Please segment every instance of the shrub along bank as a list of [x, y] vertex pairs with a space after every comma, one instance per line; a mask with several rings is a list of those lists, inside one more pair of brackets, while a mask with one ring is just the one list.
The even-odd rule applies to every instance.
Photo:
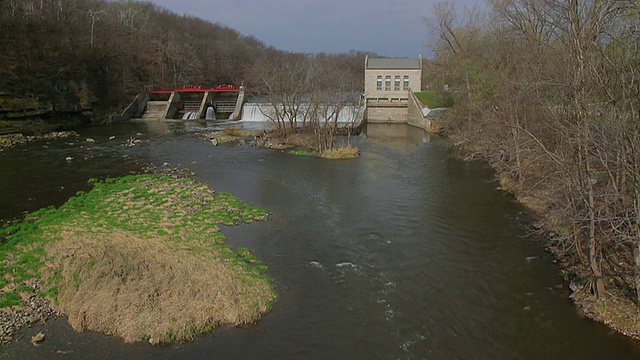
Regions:
[[582, 307], [587, 316], [603, 322], [624, 334], [640, 339], [640, 120], [640, 70], [640, 44], [637, 30], [640, 26], [640, 8], [638, 1], [492, 1], [485, 14], [469, 10], [462, 19], [451, 1], [434, 5], [429, 25], [432, 32], [434, 59], [427, 66], [433, 88], [449, 88], [456, 101], [445, 124], [456, 144], [468, 151], [470, 158], [484, 158], [494, 168], [502, 186], [539, 214], [538, 229], [546, 238], [546, 247], [554, 253], [564, 269], [563, 277], [569, 281], [573, 300]]

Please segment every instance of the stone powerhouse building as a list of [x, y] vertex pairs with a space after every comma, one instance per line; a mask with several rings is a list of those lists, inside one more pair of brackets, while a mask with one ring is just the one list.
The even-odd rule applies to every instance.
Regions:
[[365, 117], [367, 122], [374, 123], [407, 123], [409, 114], [410, 103], [414, 92], [422, 91], [421, 87], [422, 69], [422, 55], [417, 58], [365, 58], [365, 92], [366, 110]]

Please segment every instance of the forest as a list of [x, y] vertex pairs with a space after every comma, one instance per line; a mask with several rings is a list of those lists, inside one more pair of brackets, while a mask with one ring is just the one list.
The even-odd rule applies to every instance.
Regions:
[[539, 214], [538, 234], [547, 239], [547, 247], [555, 253], [565, 269], [562, 274], [570, 283], [574, 299], [594, 318], [611, 322], [620, 330], [638, 337], [640, 293], [640, 60], [640, 1], [574, 0], [490, 0], [486, 11], [476, 8], [456, 9], [453, 2], [439, 2], [425, 19], [433, 40], [430, 46], [435, 55], [428, 71], [433, 86], [446, 86], [455, 94], [456, 104], [448, 119], [447, 130], [456, 143], [463, 147], [468, 157], [486, 159], [496, 169], [501, 185]]
[[247, 36], [221, 24], [216, 24], [191, 16], [177, 14], [149, 2], [126, 0], [115, 1], [97, 0], [0, 0], [0, 66], [0, 95], [33, 96], [41, 100], [51, 98], [59, 102], [61, 96], [73, 97], [73, 88], [84, 87], [88, 89], [95, 110], [105, 112], [119, 109], [137, 94], [147, 88], [178, 87], [196, 85], [212, 86], [223, 84], [245, 85], [250, 91], [263, 85], [259, 69], [268, 64], [281, 64], [299, 61], [321, 63], [340, 68], [357, 88], [363, 88], [363, 65], [366, 52], [353, 50], [345, 54], [303, 54], [284, 52], [266, 44], [252, 36]]

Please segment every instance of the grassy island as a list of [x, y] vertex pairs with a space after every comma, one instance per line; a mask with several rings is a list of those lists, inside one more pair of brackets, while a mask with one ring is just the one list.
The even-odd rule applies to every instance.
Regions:
[[47, 208], [28, 214], [23, 222], [0, 229], [4, 241], [0, 245], [0, 307], [7, 309], [17, 308], [35, 292], [49, 299], [51, 307], [67, 316], [70, 324], [76, 331], [89, 330], [122, 337], [127, 342], [145, 340], [155, 344], [184, 340], [224, 324], [241, 325], [255, 322], [268, 310], [277, 296], [263, 266], [245, 249], [232, 250], [225, 242], [218, 224], [230, 225], [267, 219], [267, 210], [251, 207], [227, 193], [216, 193], [205, 186], [183, 176], [146, 174], [102, 181], [90, 180], [94, 187], [87, 193], [79, 193], [59, 208]]

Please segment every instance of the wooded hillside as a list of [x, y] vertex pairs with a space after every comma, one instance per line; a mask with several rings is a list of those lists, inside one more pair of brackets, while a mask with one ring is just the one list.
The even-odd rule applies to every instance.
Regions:
[[[118, 108], [147, 86], [160, 87], [177, 87], [192, 85], [244, 84], [250, 86], [258, 81], [252, 68], [258, 59], [302, 56], [278, 50], [251, 36], [245, 36], [230, 28], [194, 17], [178, 15], [148, 2], [91, 0], [0, 0], [0, 96], [32, 96], [35, 102], [51, 101], [53, 109], [64, 108], [64, 103], [94, 103], [93, 108]], [[362, 82], [364, 53], [353, 51], [348, 54], [318, 54], [304, 56], [329, 58], [347, 68]], [[75, 106], [77, 110], [87, 105]]]

